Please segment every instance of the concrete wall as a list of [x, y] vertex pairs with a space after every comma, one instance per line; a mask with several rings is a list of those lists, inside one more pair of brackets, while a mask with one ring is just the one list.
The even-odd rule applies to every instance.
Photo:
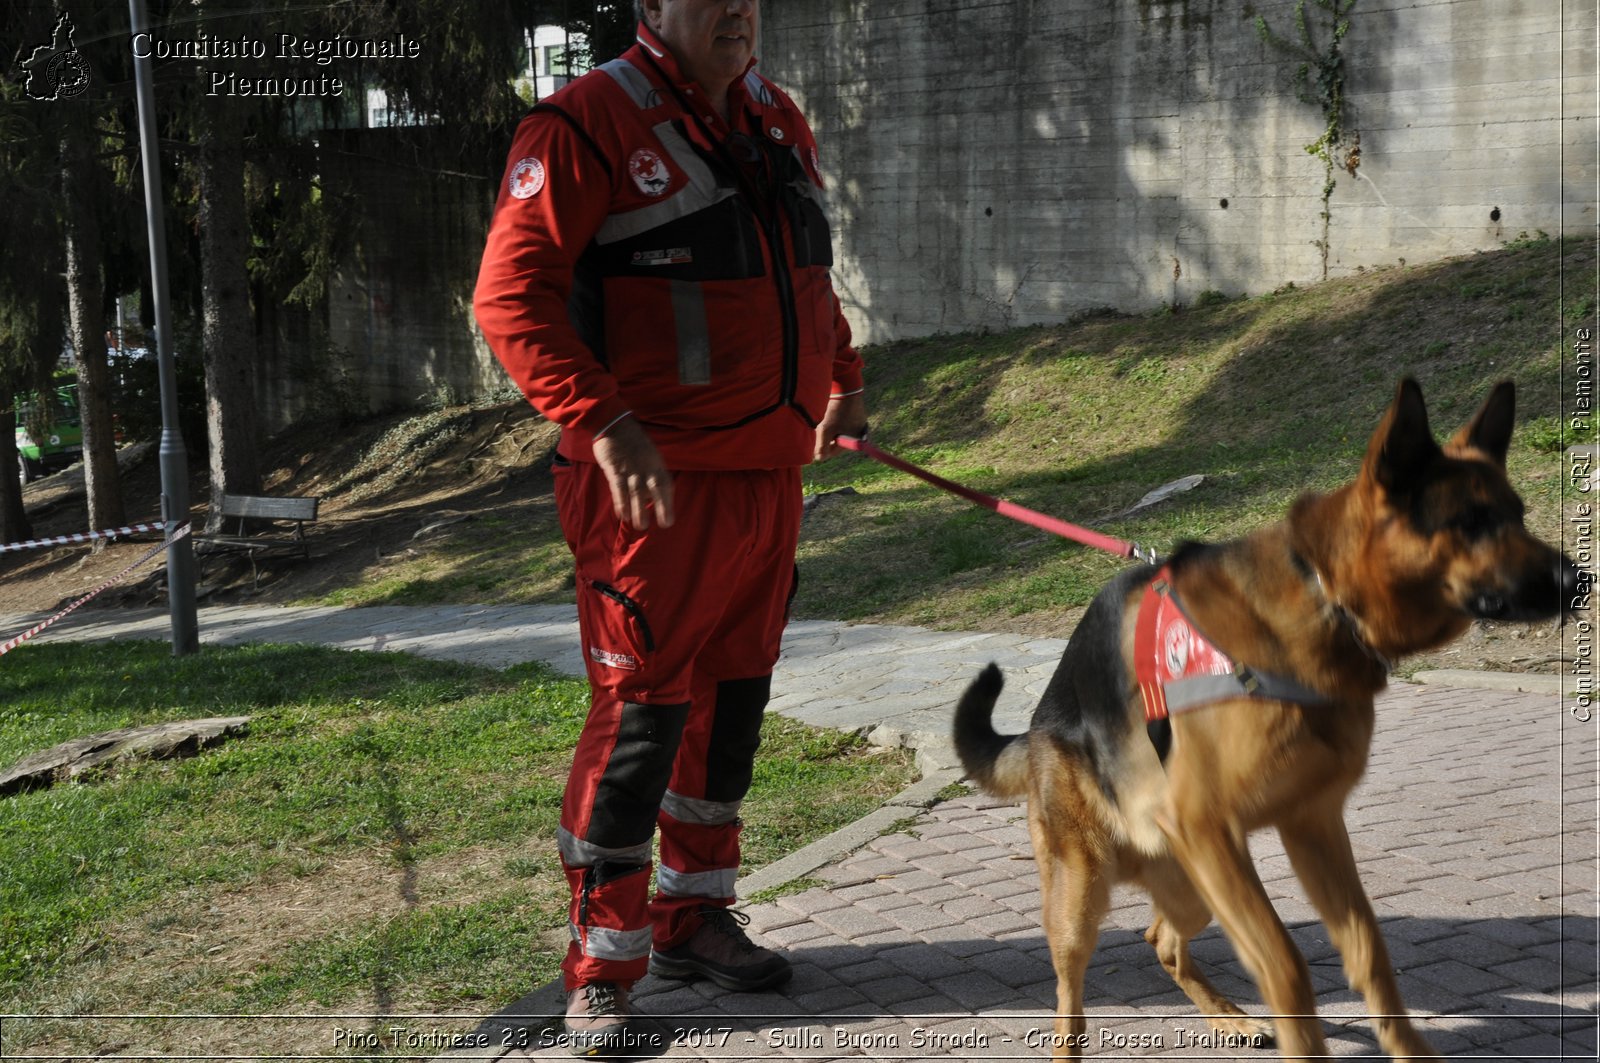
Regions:
[[[861, 341], [1061, 320], [1080, 310], [1105, 306], [1130, 309], [1190, 301], [1205, 289], [1248, 294], [1404, 260], [1416, 262], [1500, 246], [1520, 234], [1595, 227], [1595, 9], [1592, 0], [1356, 0], [1343, 41], [1346, 128], [1324, 226], [1325, 165], [1305, 150], [1327, 127], [1322, 109], [1296, 97], [1295, 58], [1265, 43], [1248, 13], [1257, 11], [1280, 37], [1296, 40], [1293, 0], [786, 0], [763, 5], [762, 69], [800, 101], [817, 132], [839, 234], [835, 282]], [[1307, 2], [1314, 43], [1325, 50], [1330, 40], [1319, 4]]]

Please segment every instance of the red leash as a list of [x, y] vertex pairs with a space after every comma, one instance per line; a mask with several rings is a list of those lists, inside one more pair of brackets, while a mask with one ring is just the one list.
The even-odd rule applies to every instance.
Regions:
[[1073, 541], [1121, 556], [1152, 563], [1159, 559], [1153, 550], [1141, 547], [1137, 543], [1117, 539], [980, 492], [948, 480], [890, 454], [863, 439], [842, 435], [836, 438], [840, 446], [863, 454], [881, 463], [900, 470], [1007, 517]]

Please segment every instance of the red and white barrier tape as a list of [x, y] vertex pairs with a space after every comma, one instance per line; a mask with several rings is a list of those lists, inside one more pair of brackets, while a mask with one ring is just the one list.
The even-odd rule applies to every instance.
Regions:
[[189, 535], [191, 530], [190, 522], [184, 521], [177, 529], [171, 538], [156, 544], [147, 552], [119, 573], [43, 622], [0, 645], [0, 657], [4, 655], [59, 621], [129, 575], [133, 571], [154, 557], [162, 550]]
[[139, 523], [118, 528], [37, 539], [7, 544], [0, 544], [0, 553], [58, 545], [67, 545], [117, 537], [142, 532], [164, 532], [164, 525], [160, 523]]

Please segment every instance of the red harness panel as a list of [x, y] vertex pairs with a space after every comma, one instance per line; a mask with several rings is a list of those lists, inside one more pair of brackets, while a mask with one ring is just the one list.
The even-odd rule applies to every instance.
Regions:
[[1163, 567], [1148, 585], [1140, 605], [1135, 634], [1135, 674], [1144, 701], [1146, 724], [1159, 756], [1164, 760], [1171, 742], [1169, 715], [1225, 700], [1248, 697], [1312, 705], [1328, 704], [1329, 698], [1289, 677], [1256, 671], [1226, 655], [1198, 631], [1172, 593], [1170, 568]]
[[1200, 634], [1179, 607], [1170, 592], [1170, 569], [1164, 566], [1147, 587], [1139, 611], [1135, 643], [1136, 676], [1144, 701], [1146, 722], [1151, 723], [1168, 717], [1167, 685], [1180, 680], [1204, 676], [1230, 676], [1236, 673], [1236, 663]]

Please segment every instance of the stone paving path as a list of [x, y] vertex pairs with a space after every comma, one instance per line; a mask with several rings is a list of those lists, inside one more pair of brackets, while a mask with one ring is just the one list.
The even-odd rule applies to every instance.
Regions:
[[[878, 726], [878, 738], [917, 746], [929, 775], [916, 794], [838, 837], [741, 880], [741, 894], [787, 882], [789, 892], [749, 908], [754, 932], [795, 959], [796, 979], [780, 993], [733, 995], [707, 985], [644, 980], [635, 993], [663, 1044], [640, 1055], [673, 1059], [1044, 1059], [1055, 993], [1022, 809], [975, 795], [932, 804], [931, 797], [956, 776], [941, 743], [951, 702], [977, 666], [998, 659], [1011, 679], [996, 720], [1002, 730], [1020, 730], [1062, 647], [1058, 640], [809, 622], [794, 625], [786, 641], [775, 708], [797, 718], [838, 727]], [[1452, 1058], [1595, 1059], [1597, 1019], [1597, 750], [1594, 724], [1578, 725], [1555, 695], [1397, 684], [1380, 700], [1371, 771], [1351, 801], [1349, 823], [1364, 882], [1378, 911], [1406, 1001], [1435, 1046]], [[201, 636], [208, 641], [311, 641], [362, 649], [404, 650], [501, 666], [536, 656], [573, 671], [577, 661], [570, 607], [322, 610], [204, 609]], [[1117, 891], [1086, 981], [1092, 1057], [1109, 1059], [1269, 1059], [1273, 1051], [1212, 1046], [1189, 1001], [1170, 983], [1142, 938], [1148, 907], [1136, 891]], [[1346, 988], [1339, 964], [1271, 833], [1252, 839], [1260, 875], [1310, 964], [1334, 1056], [1377, 1056], [1362, 1002]], [[544, 987], [485, 1023], [492, 1044], [521, 1043], [508, 1052], [468, 1051], [459, 1058], [568, 1059], [564, 1048], [542, 1046], [538, 1024], [559, 1006], [555, 987]], [[1219, 988], [1258, 1015], [1264, 1008], [1227, 942], [1214, 927], [1194, 941], [1194, 954]], [[165, 615], [90, 612], [50, 638], [162, 637]], [[25, 624], [0, 618], [0, 633]]]
[[[1381, 701], [1372, 771], [1353, 799], [1349, 819], [1364, 882], [1379, 913], [1404, 997], [1435, 1047], [1452, 1058], [1593, 1059], [1596, 1051], [1595, 752], [1592, 741], [1563, 741], [1561, 714], [1549, 697], [1399, 685]], [[1040, 922], [1037, 878], [1021, 808], [972, 796], [942, 803], [813, 874], [818, 886], [749, 909], [762, 939], [786, 949], [797, 965], [796, 979], [780, 994], [742, 995], [648, 978], [637, 988], [640, 1010], [660, 1018], [671, 1059], [1044, 1059], [1056, 987]], [[1207, 1044], [1207, 1026], [1166, 976], [1142, 937], [1149, 906], [1140, 893], [1118, 889], [1086, 981], [1092, 1056], [1113, 1059], [1274, 1059], [1271, 1049], [1233, 1051]], [[1361, 1000], [1347, 989], [1338, 960], [1272, 833], [1252, 840], [1260, 874], [1311, 968], [1333, 1056], [1379, 1056]], [[1214, 926], [1194, 941], [1193, 952], [1218, 988], [1258, 1015], [1266, 1009], [1226, 940]], [[564, 1059], [534, 1035], [529, 1050], [510, 1053], [512, 1059]]]

